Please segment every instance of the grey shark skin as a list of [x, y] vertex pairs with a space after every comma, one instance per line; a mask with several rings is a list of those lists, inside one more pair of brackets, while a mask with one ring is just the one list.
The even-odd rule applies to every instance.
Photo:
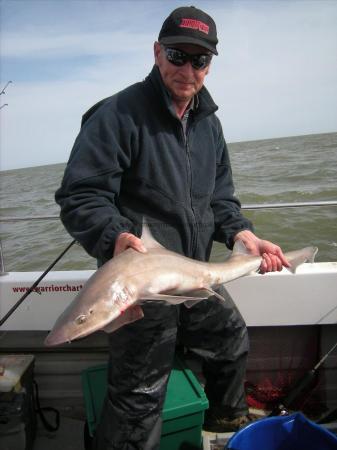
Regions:
[[[211, 289], [215, 287], [258, 270], [262, 260], [261, 256], [253, 256], [248, 254], [242, 242], [237, 242], [229, 259], [222, 263], [209, 263], [196, 261], [168, 250], [155, 241], [145, 224], [143, 230], [142, 241], [147, 249], [147, 253], [141, 253], [130, 248], [110, 260], [101, 267], [91, 276], [78, 295], [59, 317], [45, 341], [46, 346], [56, 346], [88, 335], [98, 330], [104, 330], [110, 333], [127, 324], [143, 318], [141, 303], [147, 301], [163, 301], [169, 304], [175, 304], [184, 303], [188, 307], [213, 295], [225, 300]], [[308, 260], [312, 261], [318, 248], [308, 247], [307, 248], [286, 254], [294, 270], [300, 264]]]

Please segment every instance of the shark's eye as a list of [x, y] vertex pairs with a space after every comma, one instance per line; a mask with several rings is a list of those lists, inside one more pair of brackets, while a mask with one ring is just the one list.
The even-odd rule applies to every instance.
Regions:
[[76, 324], [80, 325], [86, 322], [87, 319], [86, 315], [82, 315], [78, 316], [75, 320]]

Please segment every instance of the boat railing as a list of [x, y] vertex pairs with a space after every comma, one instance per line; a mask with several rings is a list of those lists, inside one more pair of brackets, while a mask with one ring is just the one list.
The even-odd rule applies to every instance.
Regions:
[[[243, 204], [240, 209], [247, 210], [254, 210], [275, 209], [288, 208], [311, 207], [316, 207], [337, 206], [337, 200], [329, 200], [325, 201], [315, 201], [293, 202], [262, 203], [255, 203]], [[0, 217], [0, 223], [25, 221], [42, 220], [59, 220], [59, 215], [38, 215], [34, 216], [10, 216]]]
[[3, 275], [5, 275], [7, 273], [5, 269], [5, 265], [4, 260], [2, 246], [2, 242], [0, 239], [0, 276]]
[[[314, 207], [318, 207], [337, 206], [337, 200], [327, 200], [325, 201], [314, 201], [292, 202], [263, 203], [258, 203], [244, 204], [240, 207], [244, 210], [261, 210], [274, 209], [291, 208]], [[59, 215], [37, 215], [35, 216], [16, 216], [0, 217], [0, 223], [17, 222], [23, 221], [50, 220], [59, 220]], [[0, 276], [6, 274], [3, 253], [2, 249], [1, 240], [0, 241]]]

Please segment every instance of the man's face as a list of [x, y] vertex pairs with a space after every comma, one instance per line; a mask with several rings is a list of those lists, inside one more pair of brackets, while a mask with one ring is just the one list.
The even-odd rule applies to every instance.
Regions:
[[[155, 62], [159, 69], [164, 83], [167, 88], [176, 102], [188, 102], [195, 94], [199, 92], [203, 85], [205, 77], [209, 71], [209, 66], [203, 69], [194, 69], [189, 60], [183, 66], [176, 66], [167, 60], [165, 49], [156, 41], [154, 45]], [[176, 44], [170, 46], [172, 47], [181, 50], [189, 54], [204, 54], [209, 52], [204, 48], [196, 45], [188, 44]]]

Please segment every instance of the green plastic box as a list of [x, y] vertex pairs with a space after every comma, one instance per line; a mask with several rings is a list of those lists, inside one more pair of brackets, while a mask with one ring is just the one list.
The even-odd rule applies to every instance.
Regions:
[[[163, 411], [163, 421], [160, 450], [176, 450], [185, 448], [194, 449], [201, 448], [202, 442], [202, 428], [204, 417], [204, 412], [208, 407], [208, 401], [204, 392], [201, 386], [190, 369], [188, 369], [181, 359], [176, 357], [173, 369], [170, 374]], [[86, 411], [88, 431], [91, 438], [94, 433], [100, 417], [107, 386], [107, 365], [98, 365], [100, 366], [91, 367], [82, 372], [82, 384]]]

